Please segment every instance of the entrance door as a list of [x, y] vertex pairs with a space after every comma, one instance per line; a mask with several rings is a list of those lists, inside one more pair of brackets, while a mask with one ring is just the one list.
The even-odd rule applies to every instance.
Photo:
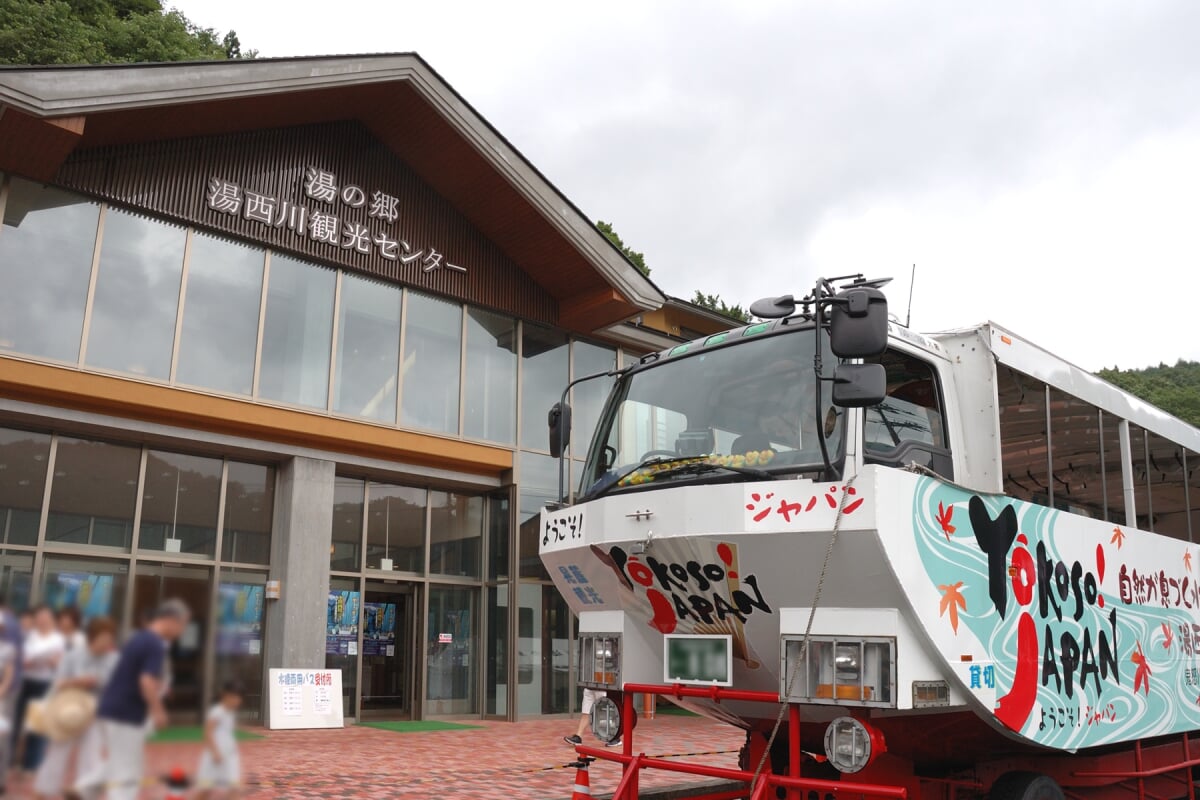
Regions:
[[415, 692], [416, 634], [414, 627], [417, 616], [415, 612], [417, 594], [411, 584], [379, 584], [368, 582], [362, 611], [362, 712], [364, 717], [411, 718], [413, 714], [413, 699]]
[[165, 705], [172, 716], [182, 721], [197, 721], [203, 718], [204, 704], [204, 644], [207, 635], [212, 588], [212, 571], [209, 567], [158, 563], [138, 562], [134, 584], [133, 619], [135, 626], [146, 619], [162, 601], [172, 598], [182, 599], [191, 609], [192, 620], [185, 632], [171, 647], [171, 686]]

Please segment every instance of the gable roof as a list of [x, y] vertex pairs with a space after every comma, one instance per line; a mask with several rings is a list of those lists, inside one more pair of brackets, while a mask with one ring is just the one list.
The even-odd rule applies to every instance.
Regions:
[[0, 67], [0, 168], [50, 182], [71, 153], [81, 149], [350, 119], [359, 121], [557, 300], [559, 326], [589, 333], [642, 312], [661, 307], [666, 298], [585, 216], [416, 53], [78, 67]]

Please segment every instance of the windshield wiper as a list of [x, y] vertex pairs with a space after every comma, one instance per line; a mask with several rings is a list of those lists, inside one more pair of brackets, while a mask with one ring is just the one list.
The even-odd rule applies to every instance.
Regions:
[[632, 467], [612, 477], [610, 481], [585, 496], [589, 499], [593, 499], [602, 495], [620, 485], [622, 481], [643, 469], [655, 465], [680, 461], [688, 457], [678, 456], [654, 456], [646, 459]]
[[779, 476], [771, 472], [755, 468], [726, 465], [704, 461], [684, 463], [655, 472], [655, 476], [692, 473], [699, 474], [720, 470], [746, 475], [764, 480], [776, 480]]

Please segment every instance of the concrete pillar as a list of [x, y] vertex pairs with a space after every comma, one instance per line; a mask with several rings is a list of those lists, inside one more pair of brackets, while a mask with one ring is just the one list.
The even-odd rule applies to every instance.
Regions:
[[[267, 601], [264, 668], [324, 669], [327, 602], [335, 477], [335, 464], [330, 461], [296, 457], [280, 467], [272, 532], [270, 579], [280, 580], [280, 599]], [[268, 704], [264, 703], [264, 719], [269, 715]]]

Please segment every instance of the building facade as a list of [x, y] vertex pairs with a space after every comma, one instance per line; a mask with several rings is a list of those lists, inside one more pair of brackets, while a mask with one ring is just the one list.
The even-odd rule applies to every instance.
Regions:
[[[573, 620], [538, 559], [537, 511], [558, 494], [558, 464], [547, 451], [546, 413], [571, 378], [615, 369], [692, 331], [711, 333], [729, 322], [661, 294], [554, 187], [416, 55], [392, 55], [170, 65], [0, 70], [0, 595], [14, 608], [42, 602], [112, 616], [128, 628], [167, 595], [187, 599], [196, 621], [176, 647], [172, 710], [182, 718], [197, 716], [223, 680], [236, 677], [249, 685], [248, 715], [264, 714], [263, 677], [269, 667], [341, 668], [347, 716], [519, 718], [574, 709]], [[575, 440], [567, 468], [575, 477], [610, 382], [603, 378], [574, 388]]]

